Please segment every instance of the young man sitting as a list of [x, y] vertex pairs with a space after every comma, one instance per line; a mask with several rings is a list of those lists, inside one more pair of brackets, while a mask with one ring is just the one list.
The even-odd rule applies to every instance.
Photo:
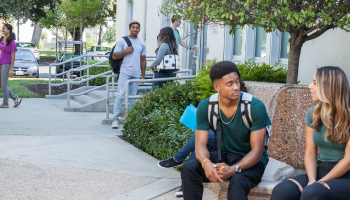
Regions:
[[209, 98], [204, 100], [198, 105], [197, 112], [197, 122], [195, 148], [196, 160], [189, 161], [184, 164], [181, 175], [182, 176], [183, 194], [185, 200], [195, 199], [202, 200], [203, 190], [203, 182], [222, 182], [225, 180], [230, 180], [227, 196], [229, 200], [246, 200], [250, 190], [260, 182], [266, 166], [268, 162], [268, 156], [264, 144], [267, 126], [272, 125], [264, 105], [260, 100], [253, 98], [251, 102], [251, 116], [252, 122], [250, 131], [245, 125], [242, 118], [240, 104], [242, 93], [240, 93], [242, 84], [237, 66], [233, 63], [228, 61], [222, 61], [214, 65], [211, 69], [209, 75], [215, 89], [219, 93], [218, 100], [218, 116], [220, 117], [222, 130], [221, 135], [221, 140], [217, 144], [222, 144], [217, 148], [222, 152], [219, 157], [219, 152], [209, 152], [207, 149], [208, 136], [211, 125], [208, 119], [208, 106]]

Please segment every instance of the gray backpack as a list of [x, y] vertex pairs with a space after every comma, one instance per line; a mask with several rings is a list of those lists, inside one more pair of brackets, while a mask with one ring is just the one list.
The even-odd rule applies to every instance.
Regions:
[[[217, 137], [215, 137], [216, 143], [215, 141], [215, 145], [217, 145], [218, 149], [218, 159], [221, 160], [221, 130], [222, 132], [221, 121], [220, 119], [218, 101], [219, 93], [216, 93], [209, 98], [208, 109], [208, 120], [210, 124], [212, 130], [216, 133]], [[253, 95], [248, 93], [242, 92], [241, 107], [241, 115], [244, 123], [246, 127], [250, 130], [253, 122], [251, 115], [251, 103], [253, 96]], [[265, 136], [264, 145], [267, 150], [268, 148], [269, 139], [271, 136], [271, 126], [267, 126], [266, 129], [267, 131]]]

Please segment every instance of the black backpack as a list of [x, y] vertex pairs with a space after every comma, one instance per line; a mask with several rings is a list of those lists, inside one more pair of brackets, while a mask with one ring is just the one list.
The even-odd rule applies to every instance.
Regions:
[[[109, 56], [109, 61], [111, 70], [116, 74], [119, 74], [120, 72], [121, 65], [123, 60], [123, 58], [122, 58], [115, 60], [114, 61], [113, 56], [114, 50], [116, 46], [115, 44], [114, 47], [113, 47], [111, 52]], [[128, 45], [128, 47], [132, 46], [130, 39], [126, 36], [123, 37], [126, 42]]]

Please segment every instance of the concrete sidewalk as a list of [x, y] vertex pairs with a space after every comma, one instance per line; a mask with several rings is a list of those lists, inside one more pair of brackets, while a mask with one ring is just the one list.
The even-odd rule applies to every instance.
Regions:
[[64, 112], [53, 100], [41, 99], [24, 99], [18, 108], [12, 108], [14, 102], [10, 101], [10, 108], [0, 110], [0, 199], [127, 199], [152, 199], [175, 189], [181, 185], [180, 173], [173, 169], [162, 169], [157, 166], [158, 160], [143, 152], [119, 138], [121, 134], [120, 130], [114, 130], [99, 123], [105, 117], [105, 113]]

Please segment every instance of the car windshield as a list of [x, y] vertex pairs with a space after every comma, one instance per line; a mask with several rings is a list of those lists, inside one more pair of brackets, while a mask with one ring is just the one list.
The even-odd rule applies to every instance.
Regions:
[[15, 60], [24, 60], [35, 61], [34, 55], [33, 55], [31, 51], [27, 50], [28, 51], [24, 51], [18, 50], [15, 55]]
[[17, 47], [32, 48], [36, 48], [35, 44], [33, 43], [16, 43]]

